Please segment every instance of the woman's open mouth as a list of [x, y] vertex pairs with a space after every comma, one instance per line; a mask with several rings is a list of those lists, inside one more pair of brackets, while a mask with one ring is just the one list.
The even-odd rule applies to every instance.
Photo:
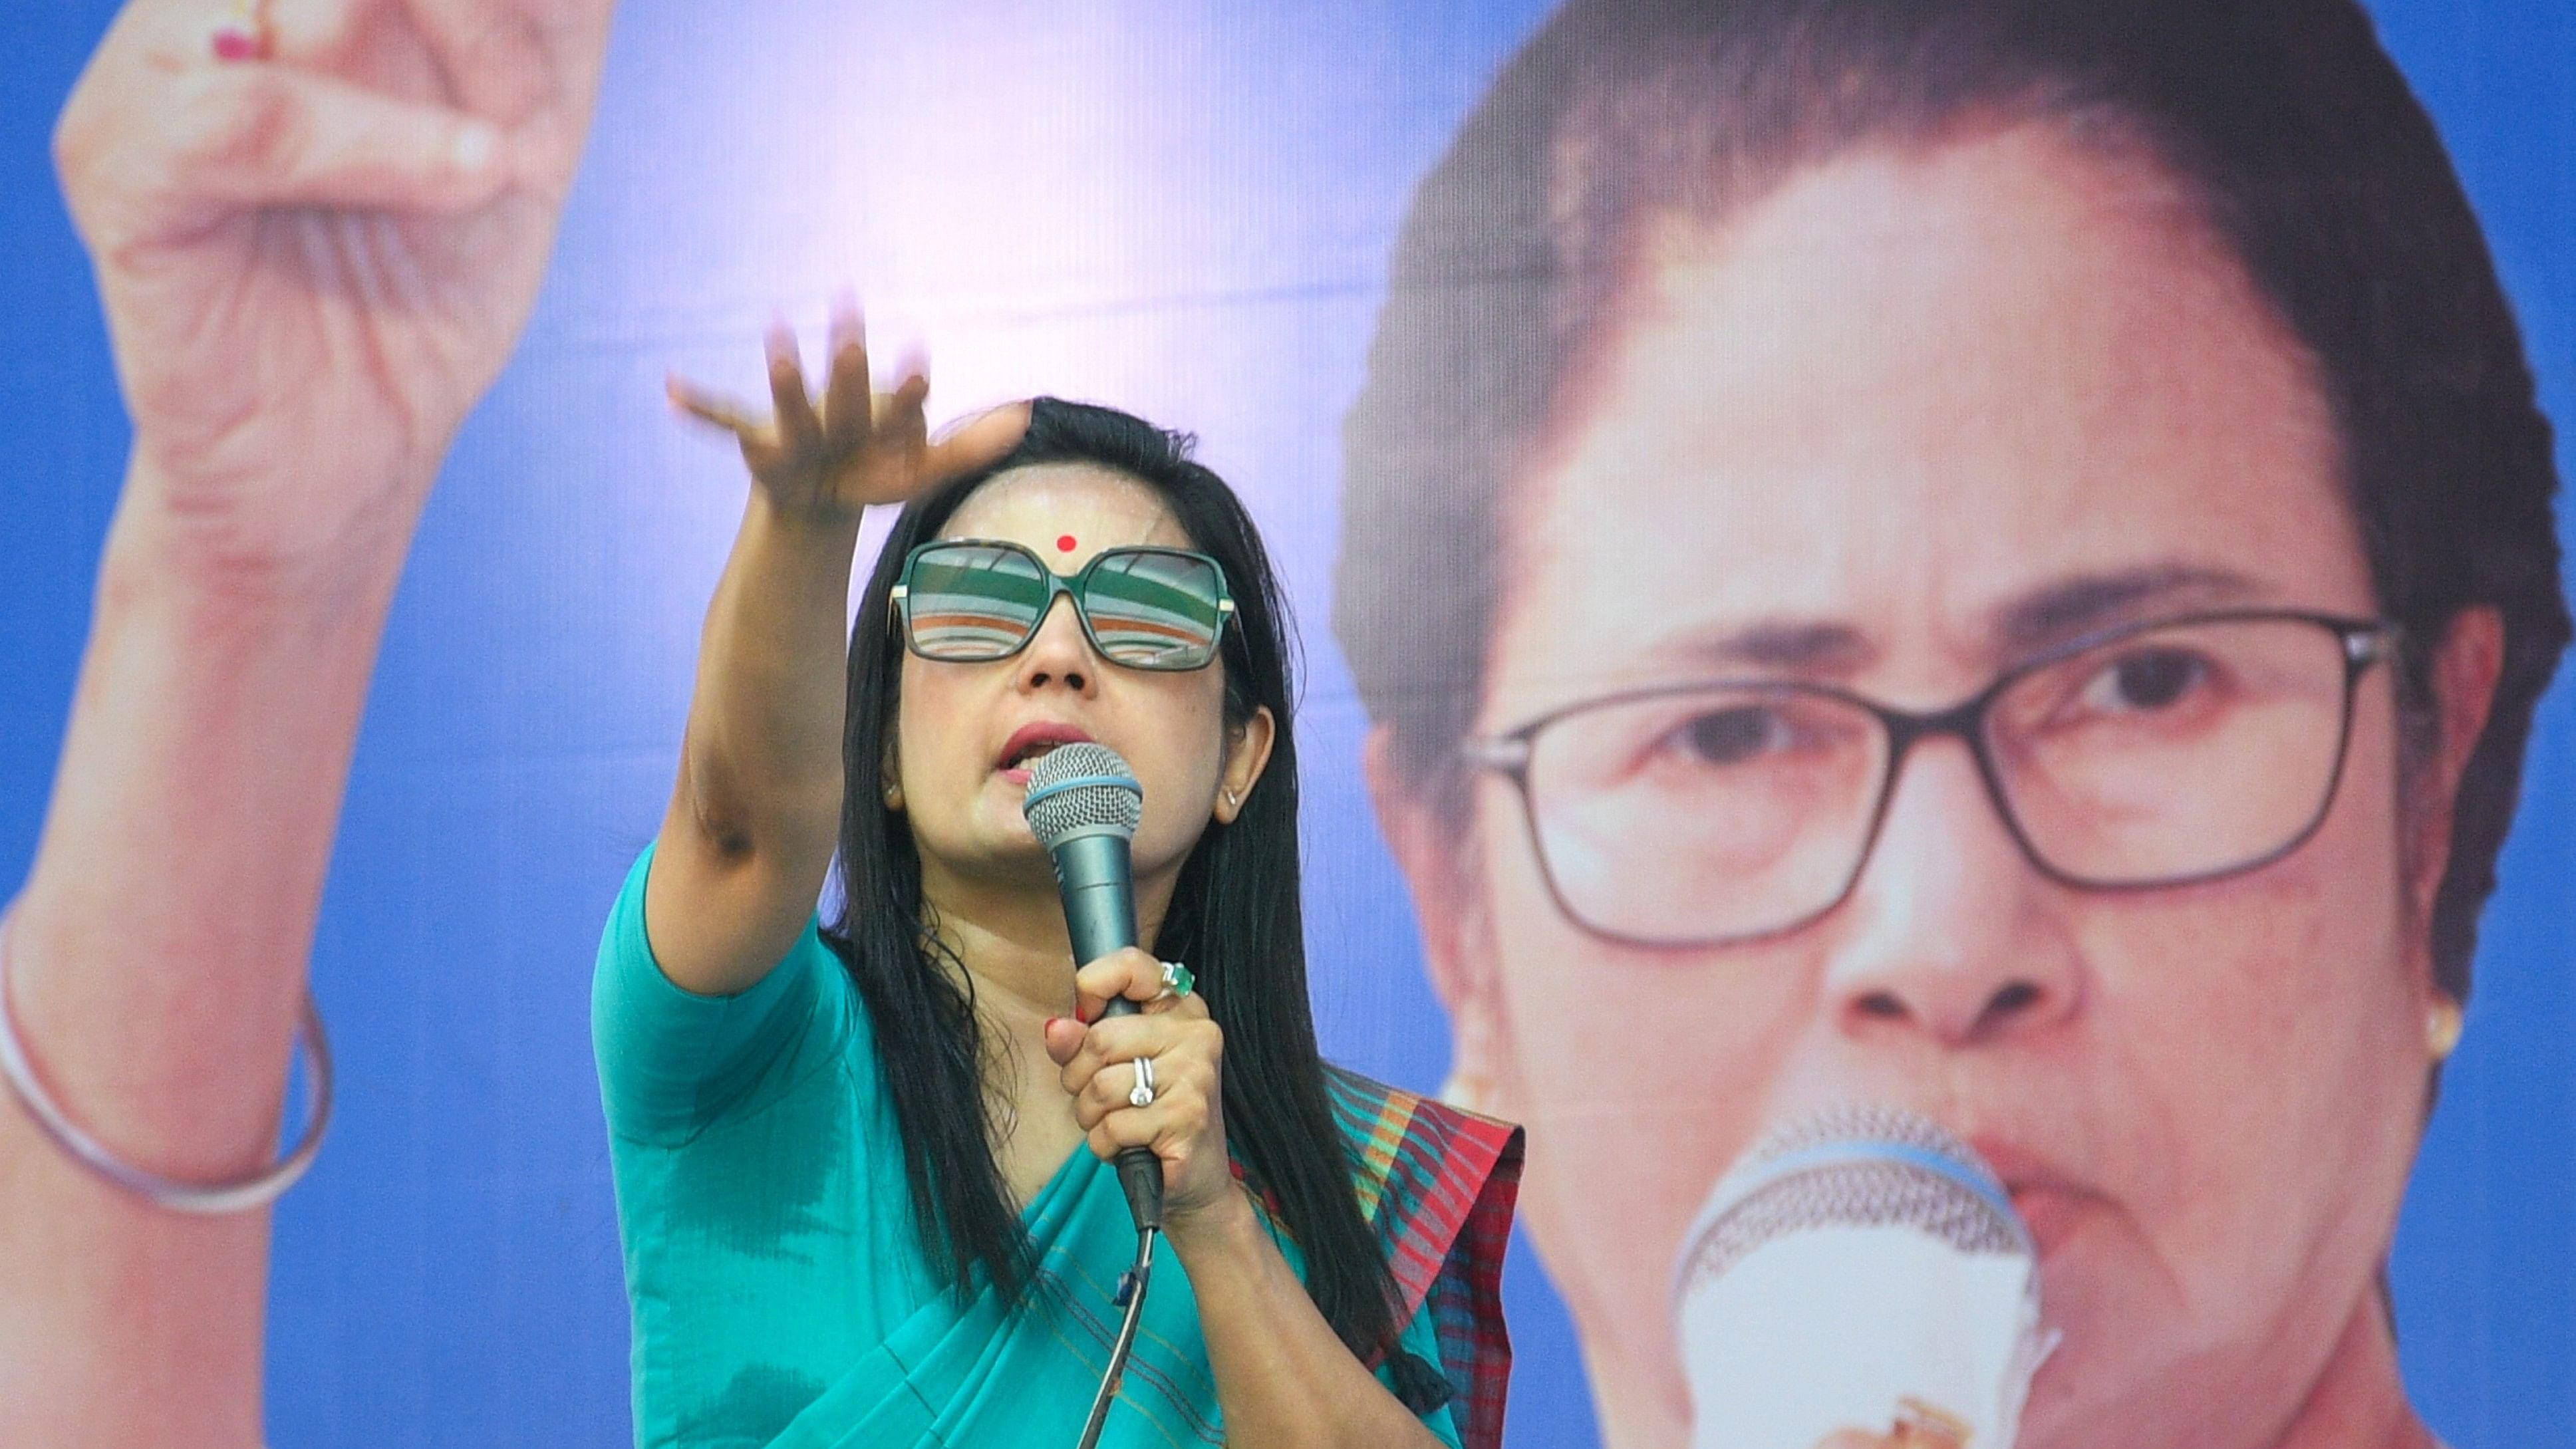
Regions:
[[1079, 728], [1059, 722], [1039, 721], [1022, 726], [1010, 736], [997, 757], [997, 767], [1003, 778], [1021, 786], [1028, 783], [1029, 768], [1035, 761], [1061, 744], [1093, 742], [1093, 737]]

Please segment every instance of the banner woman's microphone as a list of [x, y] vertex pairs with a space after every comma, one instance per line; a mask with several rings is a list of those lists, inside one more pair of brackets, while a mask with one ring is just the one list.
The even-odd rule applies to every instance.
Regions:
[[1944, 1449], [2010, 1449], [2032, 1376], [2052, 1345], [2040, 1328], [2038, 1271], [2032, 1239], [1996, 1178], [1963, 1142], [1930, 1121], [1900, 1109], [1847, 1105], [1790, 1125], [1747, 1152], [1721, 1179], [1678, 1255], [1675, 1284], [1677, 1334], [1694, 1406], [1693, 1449], [1808, 1449], [1851, 1430]]

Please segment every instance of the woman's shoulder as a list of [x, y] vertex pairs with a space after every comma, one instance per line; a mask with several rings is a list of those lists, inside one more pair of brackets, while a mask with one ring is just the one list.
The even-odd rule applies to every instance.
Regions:
[[811, 919], [777, 966], [741, 994], [705, 997], [672, 983], [655, 958], [644, 920], [644, 887], [654, 851], [648, 845], [630, 870], [605, 924], [593, 978], [592, 1023], [595, 1056], [612, 1133], [641, 1140], [667, 1142], [692, 1138], [723, 1119], [752, 1112], [822, 1075], [867, 1042], [867, 1023], [840, 957]]

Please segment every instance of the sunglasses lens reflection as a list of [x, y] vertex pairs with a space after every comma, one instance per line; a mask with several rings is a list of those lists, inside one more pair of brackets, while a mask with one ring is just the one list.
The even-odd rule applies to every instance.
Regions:
[[905, 611], [913, 647], [926, 658], [962, 662], [998, 659], [1016, 652], [1028, 641], [1052, 596], [1051, 583], [1036, 558], [1019, 550], [976, 544], [952, 544], [921, 550], [914, 556]]
[[1150, 669], [1189, 669], [1205, 664], [1214, 652], [1224, 618], [1219, 606], [1221, 588], [1216, 567], [1207, 560], [1175, 552], [1142, 551], [1106, 556], [1090, 572], [1080, 600], [1096, 641], [1105, 656], [1122, 665]]

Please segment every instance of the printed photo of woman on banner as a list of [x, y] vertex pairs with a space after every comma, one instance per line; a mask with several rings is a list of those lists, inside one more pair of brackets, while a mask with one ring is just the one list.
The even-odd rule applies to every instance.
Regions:
[[1351, 410], [1335, 628], [1371, 712], [1368, 775], [1457, 1035], [1451, 1099], [1527, 1125], [1524, 1213], [1579, 1329], [1606, 1444], [1682, 1445], [1715, 1380], [1676, 1329], [1677, 1258], [1715, 1183], [1771, 1135], [1853, 1104], [1919, 1113], [1983, 1157], [2036, 1248], [2043, 1339], [2018, 1442], [2028, 1446], [2430, 1445], [2399, 1380], [2385, 1264], [2416, 1148], [2471, 994], [2471, 960], [2538, 700], [2570, 634], [2558, 573], [2550, 433], [2482, 235], [2430, 123], [2350, 0], [2027, 4], [1571, 0], [1511, 60], [1417, 192], [1397, 245], [1364, 390]]

